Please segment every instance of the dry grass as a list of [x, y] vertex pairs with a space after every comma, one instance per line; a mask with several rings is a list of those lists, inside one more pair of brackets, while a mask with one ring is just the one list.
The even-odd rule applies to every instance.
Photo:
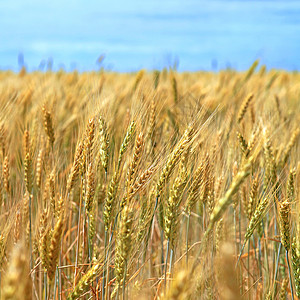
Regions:
[[151, 72], [140, 71], [136, 74], [96, 73], [27, 73], [23, 70], [20, 74], [0, 72], [0, 229], [1, 299], [28, 299], [248, 299], [292, 299], [300, 296], [300, 216], [299, 212], [300, 160], [300, 74], [280, 71], [267, 72], [263, 66], [259, 71], [256, 63], [246, 72], [223, 71], [218, 73], [178, 73], [173, 71]]

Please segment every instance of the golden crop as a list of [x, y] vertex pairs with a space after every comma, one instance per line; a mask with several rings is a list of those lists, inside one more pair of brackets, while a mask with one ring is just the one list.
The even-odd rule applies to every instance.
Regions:
[[299, 198], [300, 178], [300, 74], [262, 69], [256, 71], [256, 63], [246, 72], [224, 71], [218, 72], [179, 73], [171, 70], [125, 74], [107, 72], [71, 73], [62, 72], [28, 73], [23, 69], [20, 73], [0, 72], [0, 245], [1, 299], [256, 299], [290, 299], [300, 297], [300, 223]]

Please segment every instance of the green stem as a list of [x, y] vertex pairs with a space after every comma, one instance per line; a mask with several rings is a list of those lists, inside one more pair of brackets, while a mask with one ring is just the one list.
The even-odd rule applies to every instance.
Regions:
[[[78, 220], [77, 237], [76, 255], [75, 260], [75, 266], [74, 279], [74, 283], [73, 287], [75, 288], [76, 284], [76, 279], [78, 268], [78, 257], [79, 253], [80, 237], [80, 224], [81, 216], [82, 198], [82, 192], [80, 195], [79, 211], [78, 214]], [[81, 192], [83, 188], [82, 185], [83, 180], [81, 177]]]
[[[33, 268], [32, 251], [32, 222], [31, 211], [31, 207], [32, 205], [31, 200], [33, 196], [31, 198], [31, 195], [29, 195], [29, 243], [30, 251], [29, 249], [30, 253], [30, 266], [31, 270]], [[33, 195], [33, 189], [32, 191], [32, 195]]]
[[[241, 232], [241, 204], [239, 204], [239, 241], [241, 241], [241, 235], [242, 237]], [[238, 249], [240, 244], [241, 243], [238, 243]]]
[[237, 267], [242, 254], [246, 244], [248, 240], [244, 240], [246, 241], [244, 242], [242, 247], [237, 261], [236, 266]]
[[155, 205], [154, 207], [152, 216], [150, 222], [147, 238], [145, 242], [145, 246], [144, 261], [146, 257], [146, 249], [147, 251], [148, 243], [150, 238], [152, 225], [153, 223], [153, 221], [155, 214], [158, 204], [159, 196], [157, 196], [156, 199]]
[[88, 244], [88, 257], [89, 261], [87, 262], [91, 262], [92, 258], [92, 251], [91, 242], [89, 237], [90, 225], [90, 217], [89, 214], [87, 218], [88, 230], [87, 238]]
[[47, 273], [48, 272], [44, 271], [44, 300], [47, 300], [48, 296], [47, 295]]
[[164, 285], [164, 293], [166, 296], [166, 292], [167, 276], [167, 265], [168, 259], [169, 249], [170, 243], [170, 239], [168, 239], [167, 244], [166, 256], [165, 263], [164, 276], [165, 280]]
[[190, 214], [188, 214], [187, 224], [186, 231], [186, 268], [188, 268], [188, 249], [189, 233], [190, 218]]
[[127, 260], [125, 260], [124, 274], [123, 277], [124, 277], [123, 280], [123, 284], [122, 291], [123, 295], [121, 296], [123, 296], [123, 300], [127, 299], [126, 298], [125, 290], [126, 284], [125, 285], [126, 281], [127, 265]]
[[107, 238], [108, 234], [106, 228], [105, 230], [104, 247], [104, 255], [105, 259], [103, 269], [103, 273], [102, 290], [102, 300], [106, 299], [105, 298], [105, 294], [104, 292], [105, 288], [106, 270], [107, 256], [106, 258], [107, 252]]
[[282, 248], [282, 244], [280, 242], [278, 249], [278, 253], [276, 261], [275, 272], [274, 280], [273, 291], [273, 297], [275, 297], [276, 293], [276, 282], [278, 271], [279, 262], [281, 249]]
[[259, 236], [258, 241], [258, 249], [259, 247], [258, 251], [259, 249], [258, 254], [258, 261], [259, 265], [260, 277], [262, 277], [262, 264], [261, 259], [262, 255], [261, 248], [261, 239]]
[[169, 271], [170, 277], [173, 277], [171, 276], [172, 268], [172, 264], [174, 252], [172, 248], [170, 251], [170, 256]]
[[289, 277], [290, 285], [292, 300], [294, 300], [293, 284], [292, 283], [291, 270], [289, 262], [288, 250], [286, 250], [286, 258], [288, 267]]
[[58, 275], [57, 272], [57, 268], [55, 272], [54, 286], [54, 290], [53, 299], [56, 299], [56, 291], [57, 281], [58, 277], [57, 279]]
[[[106, 275], [104, 279], [103, 277], [103, 283], [105, 287], [106, 292], [108, 291], [108, 287], [109, 271], [110, 247], [114, 233], [114, 230], [117, 223], [118, 215], [119, 217], [119, 212], [118, 212], [115, 218], [113, 226], [111, 232], [110, 238], [108, 242], [108, 244], [106, 247], [108, 235], [106, 230], [105, 245], [105, 251], [106, 251], [104, 267], [104, 272], [106, 272]], [[102, 299], [105, 299], [104, 286], [103, 288]], [[106, 249], [107, 247], [107, 251]]]
[[[250, 269], [249, 271], [250, 263], [250, 242], [249, 240], [248, 247], [248, 253], [247, 262], [248, 278], [248, 290], [250, 286]], [[248, 299], [250, 299], [250, 290], [248, 294]]]
[[238, 255], [239, 251], [239, 246], [237, 240], [237, 226], [236, 222], [237, 224], [236, 219], [236, 209], [235, 207], [233, 211], [234, 215], [234, 232], [235, 238], [236, 252]]
[[162, 272], [163, 274], [164, 259], [164, 248], [163, 250], [164, 242], [164, 232], [162, 228], [161, 230], [161, 260]]

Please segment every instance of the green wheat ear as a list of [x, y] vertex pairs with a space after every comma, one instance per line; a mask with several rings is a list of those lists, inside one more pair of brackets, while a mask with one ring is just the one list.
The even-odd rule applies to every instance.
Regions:
[[255, 229], [259, 224], [266, 210], [270, 201], [270, 200], [267, 196], [260, 201], [253, 214], [250, 220], [245, 234], [245, 238], [237, 263], [237, 265], [242, 254], [244, 247], [251, 237]]
[[236, 193], [238, 189], [245, 179], [250, 173], [250, 170], [252, 163], [253, 158], [250, 158], [236, 175], [233, 179], [233, 180], [229, 188], [225, 194], [218, 202], [212, 212], [210, 218], [210, 224], [208, 228], [208, 229], [212, 229], [213, 225], [222, 217], [222, 215], [227, 208], [232, 202], [232, 196]]
[[279, 203], [279, 211], [280, 221], [279, 219], [280, 228], [281, 242], [287, 251], [289, 251], [290, 247], [290, 209], [291, 211], [290, 202], [287, 200], [284, 201]]
[[118, 165], [118, 169], [120, 169], [120, 168], [124, 153], [125, 153], [134, 134], [135, 133], [136, 123], [133, 121], [132, 121], [127, 131], [121, 146], [120, 149], [119, 154]]

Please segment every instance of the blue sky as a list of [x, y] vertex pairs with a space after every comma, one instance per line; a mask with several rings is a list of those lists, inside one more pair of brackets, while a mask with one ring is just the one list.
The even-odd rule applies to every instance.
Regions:
[[10, 2], [0, 1], [0, 69], [18, 69], [18, 54], [23, 53], [26, 66], [31, 70], [37, 69], [42, 62], [52, 58], [54, 70], [63, 67], [67, 69], [92, 70], [98, 67], [96, 60], [102, 53], [106, 56], [101, 66], [116, 71], [134, 71], [141, 68], [159, 69], [179, 61], [179, 70], [193, 71], [202, 69], [206, 70], [226, 68], [228, 66], [241, 70], [248, 68], [254, 60], [258, 59], [269, 68], [278, 68], [290, 70], [300, 70], [300, 1], [234, 1], [230, 0], [208, 1], [194, 0], [186, 1], [172, 0], [156, 1], [139, 1], [135, 0], [125, 1], [60, 1], [54, 0], [47, 2], [34, 0], [30, 1], [15, 0]]

